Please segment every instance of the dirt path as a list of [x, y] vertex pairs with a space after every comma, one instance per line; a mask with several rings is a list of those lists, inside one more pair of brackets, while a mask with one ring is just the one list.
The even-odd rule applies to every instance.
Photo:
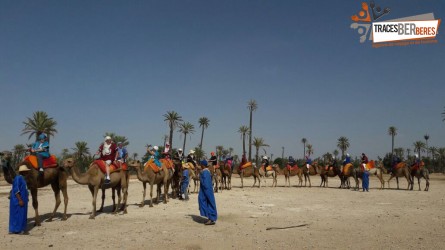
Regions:
[[[136, 180], [132, 180], [130, 185], [128, 214], [111, 215], [111, 191], [107, 191], [105, 212], [98, 215], [94, 221], [88, 219], [91, 208], [91, 196], [87, 187], [76, 184], [70, 180], [68, 190], [70, 198], [68, 208], [69, 220], [60, 222], [60, 217], [52, 222], [43, 221], [41, 227], [32, 227], [34, 220], [34, 212], [29, 202], [29, 235], [8, 235], [9, 201], [6, 196], [11, 187], [4, 185], [0, 185], [0, 226], [2, 233], [0, 237], [0, 249], [23, 249], [31, 247], [41, 249], [51, 247], [55, 249], [242, 249], [417, 249], [443, 249], [443, 239], [445, 235], [445, 175], [431, 175], [430, 192], [409, 191], [392, 189], [378, 190], [378, 180], [372, 177], [370, 181], [371, 191], [367, 193], [338, 189], [339, 183], [338, 178], [331, 178], [329, 183], [332, 188], [313, 188], [284, 187], [284, 176], [279, 176], [277, 188], [271, 188], [272, 180], [267, 180], [268, 187], [259, 189], [249, 187], [254, 183], [252, 178], [246, 179], [247, 187], [241, 190], [238, 175], [233, 178], [233, 189], [216, 194], [219, 217], [216, 226], [205, 226], [201, 224], [204, 220], [199, 215], [197, 200], [197, 194], [191, 194], [188, 202], [171, 199], [167, 205], [162, 203], [151, 208], [147, 206], [140, 208], [136, 205], [142, 200], [142, 184]], [[50, 187], [39, 190], [39, 209], [45, 220], [54, 207], [54, 198]], [[312, 177], [312, 183], [319, 186], [319, 177]], [[400, 188], [406, 188], [406, 180], [400, 180]], [[294, 186], [297, 182], [297, 178], [293, 177], [291, 181]], [[392, 180], [391, 187], [397, 186]]]

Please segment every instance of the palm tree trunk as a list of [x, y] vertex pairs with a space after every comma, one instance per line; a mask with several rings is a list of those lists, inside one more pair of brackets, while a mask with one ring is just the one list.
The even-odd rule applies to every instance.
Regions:
[[392, 162], [394, 151], [394, 135], [392, 135], [392, 147], [391, 156], [391, 160]]
[[[169, 140], [169, 144], [171, 149], [173, 149], [172, 141], [173, 133], [173, 126], [170, 122], [170, 127]], [[172, 154], [173, 150], [170, 150], [170, 155], [172, 158]], [[184, 150], [183, 152], [185, 152]]]
[[306, 147], [304, 142], [303, 145], [304, 143], [304, 151], [303, 160], [306, 155], [305, 151]]
[[251, 109], [250, 114], [250, 123], [249, 138], [249, 161], [251, 161], [252, 145], [252, 115], [253, 111]]
[[203, 137], [204, 133], [204, 126], [202, 126], [202, 131], [200, 145], [200, 149], [202, 150]]
[[184, 137], [183, 148], [183, 152], [185, 152], [186, 139], [186, 135], [187, 135], [185, 132]]
[[246, 153], [245, 144], [245, 134], [243, 134], [243, 155], [247, 154]]

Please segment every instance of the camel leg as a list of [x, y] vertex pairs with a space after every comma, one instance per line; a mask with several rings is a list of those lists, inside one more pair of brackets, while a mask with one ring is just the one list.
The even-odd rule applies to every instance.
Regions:
[[60, 194], [60, 190], [58, 184], [59, 183], [52, 183], [51, 186], [54, 192], [56, 203], [55, 202], [55, 207], [52, 214], [48, 220], [48, 221], [52, 221], [54, 217], [57, 210], [61, 203]]
[[228, 189], [231, 190], [231, 175], [229, 175], [228, 178]]
[[396, 177], [397, 187], [398, 190], [399, 188], [399, 182], [398, 177]]
[[38, 204], [37, 195], [38, 191], [37, 188], [32, 188], [31, 190], [32, 200], [32, 204], [35, 211], [35, 226], [41, 226], [40, 217], [39, 218], [38, 208]]
[[168, 186], [165, 180], [164, 185], [164, 197], [163, 202], [165, 205], [168, 201]]
[[99, 188], [99, 186], [94, 186], [93, 194], [92, 205], [93, 207], [92, 212], [89, 218], [90, 219], [95, 219], [96, 211], [96, 201]]
[[244, 175], [240, 174], [241, 180], [241, 188], [243, 188], [243, 176]]
[[144, 207], [145, 205], [146, 189], [146, 184], [148, 183], [144, 182], [142, 183], [143, 185], [143, 197], [141, 202], [139, 206], [140, 207]]
[[426, 181], [426, 186], [424, 190], [424, 191], [428, 191], [429, 189], [429, 176], [425, 175], [424, 177]]
[[[101, 206], [97, 212], [103, 212], [104, 203], [105, 197], [105, 189], [103, 188], [101, 188], [102, 192], [102, 196], [101, 197], [102, 201], [101, 202]], [[114, 203], [114, 198], [115, 200], [114, 195], [116, 194], [112, 193], [113, 205]]]
[[62, 222], [63, 221], [67, 220], [67, 207], [69, 198], [68, 197], [67, 190], [67, 186], [65, 185], [61, 187], [61, 189], [64, 199], [64, 213], [62, 218]]
[[153, 197], [152, 199], [153, 193], [153, 185], [155, 184], [150, 184], [150, 195], [149, 206], [152, 207], [153, 207]]
[[257, 180], [256, 181], [256, 176], [254, 174], [253, 178], [254, 176], [254, 183], [252, 187], [255, 187], [256, 182]]

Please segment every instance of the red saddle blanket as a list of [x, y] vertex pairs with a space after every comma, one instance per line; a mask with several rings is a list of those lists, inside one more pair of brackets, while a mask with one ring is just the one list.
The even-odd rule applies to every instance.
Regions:
[[[56, 156], [54, 155], [50, 155], [50, 157], [45, 159], [43, 159], [43, 168], [53, 168], [58, 166]], [[28, 155], [30, 156], [26, 156], [23, 161], [30, 162], [33, 167], [33, 168], [37, 169], [38, 167], [37, 157], [34, 155]]]
[[174, 168], [174, 164], [172, 160], [168, 159], [167, 159], [163, 158], [165, 159], [160, 159], [161, 164], [165, 166], [166, 166], [167, 170], [168, 169]]
[[394, 168], [394, 170], [397, 170], [406, 166], [406, 163], [405, 162], [401, 162], [397, 164]]
[[[101, 171], [101, 172], [105, 174], [106, 172], [106, 163], [102, 160], [95, 160], [93, 163], [97, 165]], [[113, 163], [109, 166], [110, 168], [110, 173], [120, 170], [120, 168]], [[123, 163], [122, 166], [122, 170], [127, 170], [128, 168], [127, 164], [125, 163]]]
[[288, 172], [289, 171], [294, 171], [299, 169], [300, 168], [296, 165], [293, 166], [293, 167], [289, 165], [287, 165]]

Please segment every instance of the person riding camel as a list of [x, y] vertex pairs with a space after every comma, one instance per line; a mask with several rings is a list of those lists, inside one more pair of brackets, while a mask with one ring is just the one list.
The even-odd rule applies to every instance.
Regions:
[[312, 164], [312, 161], [309, 154], [307, 155], [306, 156], [306, 163], [307, 171], [309, 172], [310, 165]]
[[97, 152], [96, 151], [96, 155], [100, 155], [99, 159], [104, 161], [106, 166], [106, 169], [105, 184], [109, 184], [110, 182], [110, 166], [118, 157], [118, 152], [116, 144], [112, 142], [112, 138], [110, 136], [106, 136], [104, 142], [100, 146]]
[[124, 147], [122, 142], [118, 142], [117, 145], [118, 156], [117, 159], [116, 163], [120, 166], [117, 167], [121, 168], [123, 163], [125, 163], [128, 156], [128, 152], [126, 148]]
[[162, 153], [164, 158], [166, 159], [170, 159], [170, 146], [168, 142], [165, 144], [165, 145], [163, 153]]
[[294, 158], [291, 156], [290, 155], [288, 159], [288, 163], [291, 167], [295, 166], [296, 162]]
[[158, 168], [162, 168], [162, 165], [160, 161], [159, 162], [160, 156], [158, 150], [159, 149], [158, 146], [153, 146], [151, 149], [150, 146], [147, 150], [147, 152], [151, 155], [150, 157]]
[[49, 150], [49, 143], [47, 140], [47, 136], [43, 133], [42, 133], [38, 136], [38, 140], [33, 144], [31, 149], [31, 153], [37, 157], [38, 164], [39, 174], [43, 174], [44, 173], [43, 164], [43, 160], [48, 158], [50, 157]]
[[184, 161], [184, 156], [182, 148], [179, 148], [175, 153], [173, 158], [178, 161], [182, 163], [183, 159]]
[[214, 168], [217, 166], [217, 155], [216, 157], [215, 152], [211, 152], [211, 157], [208, 162], [211, 163]]
[[366, 165], [367, 163], [368, 165], [368, 157], [363, 153], [362, 152], [361, 161], [362, 167], [362, 171], [366, 171], [367, 170]]
[[194, 156], [195, 151], [194, 150], [190, 150], [188, 156], [187, 154], [187, 158], [186, 162], [189, 163], [191, 163], [192, 164], [194, 168], [196, 168], [195, 155]]
[[266, 170], [269, 165], [269, 160], [267, 156], [263, 156], [262, 159], [261, 165], [264, 166], [264, 171], [266, 175], [267, 171], [268, 170]]
[[342, 165], [341, 170], [341, 172], [343, 172], [343, 168], [348, 164], [351, 163], [351, 159], [349, 153], [347, 153]]

